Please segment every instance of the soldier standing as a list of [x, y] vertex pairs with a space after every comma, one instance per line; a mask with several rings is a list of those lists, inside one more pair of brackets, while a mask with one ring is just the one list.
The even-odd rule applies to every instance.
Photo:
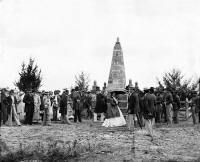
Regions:
[[[196, 124], [197, 122], [197, 118], [199, 117], [200, 118], [199, 114], [200, 110], [200, 97], [196, 94], [198, 93], [194, 91], [192, 94], [192, 104], [191, 102], [192, 112], [193, 124]], [[199, 122], [200, 124], [200, 119]]]
[[172, 124], [172, 119], [173, 109], [172, 111], [173, 107], [173, 104], [172, 106], [173, 100], [173, 98], [171, 92], [167, 89], [165, 89], [165, 97], [164, 101], [165, 101], [166, 114], [167, 120], [167, 124]]
[[175, 124], [178, 124], [179, 123], [178, 114], [180, 107], [180, 98], [175, 90], [173, 93], [173, 120]]
[[140, 111], [139, 102], [139, 97], [136, 89], [132, 87], [130, 87], [129, 90], [130, 90], [130, 94], [128, 100], [128, 122], [127, 126], [128, 124], [128, 129], [131, 130], [135, 129], [134, 128], [134, 125], [136, 124], [134, 124], [136, 121], [137, 116], [136, 116], [139, 112]]
[[145, 96], [145, 109], [144, 113], [145, 112], [144, 116], [145, 120], [145, 125], [149, 134], [151, 138], [152, 141], [153, 139], [153, 127], [155, 122], [155, 118], [154, 113], [155, 115], [156, 101], [156, 96], [154, 94], [154, 89], [152, 86]]

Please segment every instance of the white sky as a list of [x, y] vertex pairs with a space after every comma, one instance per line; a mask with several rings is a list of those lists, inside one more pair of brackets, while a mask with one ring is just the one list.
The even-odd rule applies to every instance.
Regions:
[[92, 86], [94, 80], [97, 80], [97, 84], [102, 87], [104, 82], [107, 82], [110, 68], [113, 49], [116, 39], [119, 36], [124, 55], [127, 83], [130, 77], [134, 82], [138, 81], [140, 87], [156, 86], [156, 77], [161, 78], [164, 72], [171, 70], [173, 67], [181, 69], [186, 76], [192, 76], [196, 77], [200, 76], [200, 0], [104, 0], [0, 0], [0, 87], [8, 86], [13, 88], [13, 82], [19, 78], [18, 73], [21, 69], [21, 64], [23, 61], [28, 62], [29, 57], [33, 57], [42, 71], [43, 79], [43, 87], [40, 89], [60, 89], [74, 85], [74, 76], [83, 71], [90, 75]]

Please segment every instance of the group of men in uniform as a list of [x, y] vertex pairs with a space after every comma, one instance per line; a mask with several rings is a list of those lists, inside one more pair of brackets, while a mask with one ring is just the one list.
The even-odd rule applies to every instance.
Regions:
[[[153, 126], [155, 122], [159, 123], [163, 121], [167, 123], [167, 124], [171, 124], [174, 122], [175, 124], [179, 123], [179, 111], [181, 107], [180, 97], [179, 96], [177, 92], [178, 91], [171, 91], [167, 88], [162, 91], [157, 91], [152, 87], [148, 89], [145, 88], [143, 92], [136, 88], [132, 87], [127, 87], [128, 93], [128, 127], [130, 130], [134, 128], [134, 126], [137, 122], [136, 123], [137, 120], [141, 127], [145, 125], [149, 131], [149, 135], [153, 138]], [[200, 122], [200, 98], [198, 94], [197, 96], [197, 92], [193, 91], [192, 93], [190, 105], [191, 106], [193, 122], [195, 125], [197, 122], [197, 116], [199, 119], [199, 124]]]

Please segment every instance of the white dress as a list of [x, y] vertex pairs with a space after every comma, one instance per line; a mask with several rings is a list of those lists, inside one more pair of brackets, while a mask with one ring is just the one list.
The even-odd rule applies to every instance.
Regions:
[[102, 125], [102, 126], [107, 127], [114, 127], [126, 125], [126, 121], [121, 111], [117, 105], [117, 107], [119, 111], [120, 115], [121, 116], [117, 117], [106, 119], [105, 120]]
[[39, 121], [40, 119], [40, 110], [41, 100], [39, 95], [37, 94], [35, 94], [34, 97], [34, 108], [33, 121]]

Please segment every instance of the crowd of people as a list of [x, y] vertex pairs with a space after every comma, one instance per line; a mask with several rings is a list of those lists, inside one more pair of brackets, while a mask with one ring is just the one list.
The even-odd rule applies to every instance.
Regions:
[[[49, 126], [53, 120], [65, 124], [72, 124], [72, 118], [75, 124], [77, 122], [82, 122], [82, 118], [92, 120], [95, 122], [102, 122], [102, 126], [107, 127], [121, 126], [127, 124], [127, 128], [132, 131], [136, 127], [146, 127], [151, 137], [153, 138], [153, 127], [154, 123], [166, 123], [170, 125], [174, 123], [179, 123], [179, 119], [178, 115], [181, 107], [180, 96], [177, 91], [171, 91], [168, 89], [156, 90], [152, 87], [148, 89], [146, 88], [142, 91], [137, 87], [127, 86], [123, 95], [127, 96], [127, 109], [125, 113], [120, 110], [119, 105], [119, 96], [121, 93], [114, 91], [107, 92], [104, 88], [101, 92], [99, 87], [91, 91], [80, 91], [78, 87], [76, 87], [70, 91], [66, 89], [64, 89], [61, 95], [59, 90], [55, 90], [54, 92], [44, 91], [40, 92], [35, 90], [27, 90], [25, 93], [14, 90], [10, 90], [6, 88], [1, 89], [0, 106], [0, 113], [1, 111], [0, 120], [1, 125], [13, 126], [14, 121], [16, 126], [27, 125], [31, 125], [35, 123], [40, 123], [44, 126]], [[200, 98], [196, 91], [193, 91], [190, 95], [185, 97], [184, 100], [186, 112], [190, 106], [194, 125], [198, 122], [200, 123]]]

